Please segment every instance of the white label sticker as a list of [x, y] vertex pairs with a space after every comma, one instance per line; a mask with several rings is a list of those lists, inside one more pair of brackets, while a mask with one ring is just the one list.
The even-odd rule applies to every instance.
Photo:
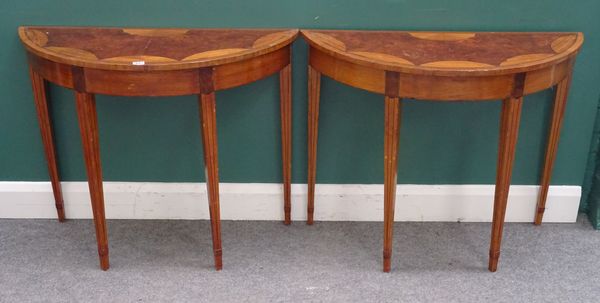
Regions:
[[135, 65], [145, 65], [145, 61], [133, 61], [132, 64]]

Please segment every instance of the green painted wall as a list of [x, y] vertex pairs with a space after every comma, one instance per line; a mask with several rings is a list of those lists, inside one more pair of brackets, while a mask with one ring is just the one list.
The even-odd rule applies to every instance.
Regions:
[[596, 167], [596, 169], [593, 178], [593, 185], [590, 190], [589, 195], [586, 200], [587, 204], [587, 212], [589, 220], [596, 229], [600, 229], [600, 167]]
[[[565, 1], [553, 0], [527, 0], [484, 1], [476, 0], [299, 1], [266, 0], [262, 1], [171, 1], [145, 0], [116, 1], [48, 0], [29, 1], [3, 0], [0, 4], [0, 148], [0, 180], [48, 180], [29, 83], [24, 52], [15, 31], [18, 25], [83, 25], [173, 27], [300, 27], [308, 28], [518, 31], [584, 31], [587, 40], [578, 59], [552, 184], [580, 185], [583, 181], [600, 89], [600, 2], [596, 0]], [[98, 105], [102, 156], [105, 179], [113, 181], [166, 181], [179, 182], [203, 180], [202, 160], [196, 99], [192, 96], [169, 98], [131, 98], [98, 96]], [[494, 183], [500, 102], [468, 103], [417, 102], [409, 99], [405, 103], [401, 132], [398, 182], [403, 183], [441, 184]], [[381, 96], [354, 89], [325, 79], [322, 83], [318, 183], [383, 183], [383, 104]], [[227, 182], [278, 182], [281, 178], [277, 77], [272, 77], [257, 83], [217, 94], [221, 180]], [[539, 177], [552, 92], [546, 91], [527, 98], [524, 106], [513, 180], [514, 184], [536, 184]], [[64, 180], [84, 180], [85, 176], [72, 94], [63, 88], [51, 87], [52, 107], [61, 173]], [[299, 41], [294, 44], [294, 117], [293, 182], [302, 183], [306, 181], [306, 43]]]
[[597, 112], [595, 122], [593, 129], [591, 144], [586, 169], [584, 176], [582, 195], [580, 206], [580, 211], [589, 213], [592, 218], [590, 204], [600, 200], [600, 178], [600, 166], [598, 166], [600, 156], [599, 152], [600, 148], [600, 98], [598, 102]]
[[586, 171], [585, 176], [581, 202], [579, 211], [586, 212], [591, 223], [596, 229], [600, 229], [600, 152], [599, 154], [600, 146], [600, 101], [599, 99], [598, 115], [597, 113], [591, 145], [591, 148]]

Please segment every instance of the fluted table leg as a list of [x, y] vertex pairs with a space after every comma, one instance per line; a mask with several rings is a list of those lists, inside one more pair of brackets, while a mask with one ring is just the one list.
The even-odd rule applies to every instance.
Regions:
[[489, 258], [489, 271], [496, 272], [500, 253], [501, 242], [508, 197], [510, 185], [513, 164], [518, 134], [522, 104], [522, 97], [511, 97], [504, 100], [502, 106], [497, 168], [496, 185], [495, 190], [494, 207]]
[[291, 160], [292, 154], [292, 111], [291, 64], [290, 64], [280, 71], [280, 105], [281, 127], [282, 157], [283, 177], [284, 199], [284, 224], [289, 225], [291, 222], [291, 169], [292, 164]]
[[397, 162], [401, 109], [401, 100], [399, 97], [399, 73], [395, 72], [386, 72], [385, 92], [384, 145], [384, 226], [383, 249], [383, 272], [390, 272], [391, 268], [392, 245], [395, 204], [397, 180]]
[[321, 75], [317, 70], [310, 66], [309, 65], [308, 70], [308, 133], [308, 176], [307, 185], [308, 189], [307, 194], [308, 198], [307, 215], [307, 224], [313, 225], [314, 203], [316, 176], [317, 147], [318, 139], [318, 125], [319, 113], [320, 85]]
[[86, 168], [94, 221], [95, 226], [100, 264], [101, 270], [108, 270], [109, 266], [109, 259], [108, 238], [106, 228], [101, 166], [98, 133], [98, 127], [95, 98], [93, 94], [82, 92], [75, 92], [76, 98], [76, 106]]
[[49, 113], [45, 81], [42, 77], [30, 68], [30, 75], [34, 96], [35, 103], [45, 154], [56, 207], [59, 221], [64, 223], [65, 219], [64, 204], [61, 187], [57, 164], [53, 137], [52, 124]]
[[394, 217], [397, 177], [397, 161], [399, 134], [401, 103], [399, 97], [389, 97], [385, 96], [385, 120], [384, 149], [384, 233], [383, 256], [383, 272], [390, 272], [391, 267], [392, 244]]
[[199, 102], [202, 134], [203, 148], [207, 188], [209, 203], [209, 207], [213, 245], [214, 261], [216, 270], [222, 270], [222, 251], [220, 225], [219, 187], [218, 162], [218, 153], [216, 121], [216, 109], [215, 96], [214, 91], [206, 94], [201, 94]]
[[554, 106], [549, 131], [544, 165], [541, 178], [540, 186], [540, 190], [538, 198], [534, 223], [536, 225], [541, 225], [544, 213], [553, 166], [556, 156], [559, 139], [569, 90], [571, 79], [571, 74], [557, 84], [554, 101]]

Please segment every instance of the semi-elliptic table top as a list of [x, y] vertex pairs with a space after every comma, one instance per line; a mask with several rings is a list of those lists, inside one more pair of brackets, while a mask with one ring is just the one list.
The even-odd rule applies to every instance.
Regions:
[[207, 93], [239, 86], [264, 78], [281, 70], [290, 64], [291, 45], [299, 31], [295, 29], [204, 29], [75, 27], [23, 26], [18, 29], [19, 35], [28, 53], [28, 59], [31, 70], [49, 82], [86, 93], [128, 96], [171, 96]]
[[205, 67], [235, 62], [259, 56], [279, 49], [291, 43], [297, 35], [298, 30], [266, 29], [187, 29], [165, 28], [116, 28], [24, 26], [19, 28], [19, 36], [28, 50], [36, 55], [55, 62], [82, 67], [110, 70], [172, 70]]
[[562, 32], [550, 33], [520, 32], [426, 32], [390, 31], [309, 30], [302, 30], [302, 34], [311, 46], [332, 56], [358, 64], [375, 68], [406, 73], [452, 76], [467, 75], [498, 75], [522, 72], [557, 64], [575, 55], [583, 43], [583, 34]]

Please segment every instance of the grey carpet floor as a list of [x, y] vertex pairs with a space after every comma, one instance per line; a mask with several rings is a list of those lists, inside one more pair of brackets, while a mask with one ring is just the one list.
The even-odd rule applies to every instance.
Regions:
[[108, 222], [110, 246], [111, 268], [108, 272], [99, 271], [93, 226], [91, 220], [71, 220], [61, 224], [53, 220], [0, 220], [0, 302], [310, 302], [597, 302], [600, 298], [600, 233], [593, 230], [585, 217], [581, 216], [576, 224], [548, 224], [538, 227], [528, 224], [507, 224], [498, 273], [487, 272], [487, 263], [490, 223], [396, 223], [392, 271], [388, 274], [381, 272], [382, 223], [318, 222], [312, 227], [298, 221], [287, 227], [278, 222], [224, 221], [222, 227], [224, 269], [220, 272], [214, 272], [209, 223], [205, 221], [152, 221], [112, 220]]

